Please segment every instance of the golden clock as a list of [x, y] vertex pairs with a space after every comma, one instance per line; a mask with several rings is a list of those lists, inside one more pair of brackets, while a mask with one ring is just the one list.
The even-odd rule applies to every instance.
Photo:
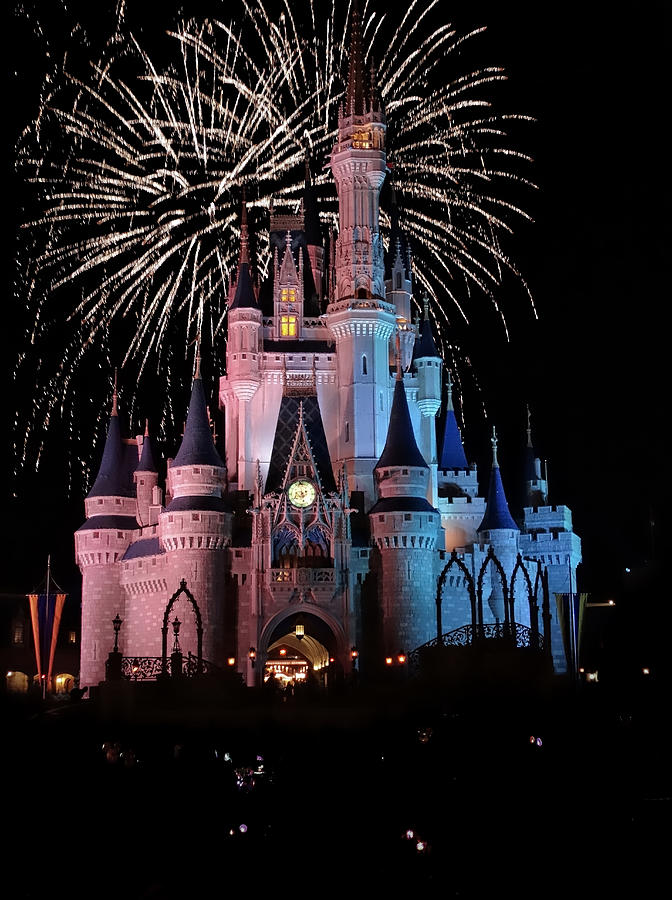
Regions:
[[315, 487], [310, 481], [302, 480], [298, 480], [289, 485], [288, 492], [288, 497], [291, 504], [298, 508], [305, 508], [313, 504], [316, 494]]

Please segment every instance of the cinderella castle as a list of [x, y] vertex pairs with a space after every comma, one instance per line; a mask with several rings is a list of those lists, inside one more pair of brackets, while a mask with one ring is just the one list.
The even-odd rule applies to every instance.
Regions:
[[[452, 403], [450, 373], [444, 373], [426, 303], [422, 322], [412, 320], [412, 262], [409, 246], [393, 208], [390, 242], [385, 249], [379, 227], [379, 195], [386, 176], [386, 121], [373, 77], [364, 71], [359, 22], [355, 13], [348, 84], [330, 164], [338, 195], [339, 228], [326, 265], [315, 195], [307, 165], [305, 197], [299, 215], [270, 213], [272, 275], [259, 285], [252, 266], [245, 209], [242, 214], [239, 265], [229, 293], [226, 374], [219, 379], [219, 403], [225, 417], [224, 454], [213, 440], [203, 381], [197, 364], [183, 437], [161, 486], [150, 434], [124, 438], [115, 397], [100, 469], [85, 502], [86, 521], [75, 534], [76, 559], [83, 575], [80, 686], [93, 686], [104, 680], [116, 617], [118, 649], [126, 658], [165, 658], [168, 614], [179, 622], [179, 647], [218, 667], [234, 666], [249, 686], [262, 681], [268, 660], [294, 653], [313, 668], [349, 672], [355, 659], [371, 671], [463, 626], [523, 627], [544, 638], [556, 672], [565, 672], [568, 664], [554, 595], [572, 590], [581, 554], [568, 507], [547, 504], [547, 486], [528, 431], [526, 505], [519, 520], [509, 512], [493, 434], [490, 480], [480, 489], [477, 468], [467, 460]], [[540, 626], [539, 580], [546, 584], [545, 624]], [[437, 440], [437, 413], [446, 422]]]

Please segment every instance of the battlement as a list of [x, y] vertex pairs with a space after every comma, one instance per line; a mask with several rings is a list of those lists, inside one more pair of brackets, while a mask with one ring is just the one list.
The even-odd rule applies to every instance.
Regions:
[[526, 531], [539, 531], [544, 530], [549, 531], [552, 529], [570, 532], [573, 530], [571, 510], [567, 506], [561, 505], [553, 505], [551, 506], [525, 507], [523, 511], [524, 515], [524, 526]]

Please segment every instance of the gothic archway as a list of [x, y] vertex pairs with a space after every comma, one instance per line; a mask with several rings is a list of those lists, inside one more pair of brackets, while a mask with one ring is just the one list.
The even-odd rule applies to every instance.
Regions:
[[443, 569], [439, 577], [437, 585], [436, 602], [437, 634], [437, 641], [440, 641], [443, 633], [442, 626], [442, 595], [448, 573], [454, 565], [464, 574], [468, 589], [471, 611], [472, 625], [476, 626], [477, 620], [476, 598], [473, 577], [466, 567], [464, 563], [458, 556], [456, 550], [453, 550], [449, 561]]
[[477, 594], [478, 624], [483, 626], [483, 578], [488, 566], [491, 562], [499, 575], [503, 593], [504, 605], [504, 624], [507, 628], [512, 620], [510, 615], [508, 586], [505, 572], [501, 563], [495, 554], [493, 546], [490, 545], [488, 552], [479, 572], [477, 580]]
[[179, 588], [172, 596], [169, 600], [164, 612], [162, 630], [162, 652], [161, 671], [164, 676], [168, 675], [167, 651], [169, 619], [170, 613], [175, 603], [183, 593], [193, 606], [196, 621], [197, 641], [197, 663], [196, 674], [200, 676], [203, 672], [202, 643], [203, 636], [202, 619], [199, 607], [190, 591], [188, 590], [185, 579], [181, 579]]

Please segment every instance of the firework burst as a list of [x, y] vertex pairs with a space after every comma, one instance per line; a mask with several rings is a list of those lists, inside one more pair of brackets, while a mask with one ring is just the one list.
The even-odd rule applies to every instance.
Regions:
[[[170, 406], [188, 374], [183, 360], [198, 333], [206, 345], [213, 372], [223, 369], [226, 296], [238, 254], [240, 200], [245, 189], [258, 238], [257, 266], [262, 276], [268, 272], [267, 211], [271, 203], [293, 207], [300, 202], [305, 154], [312, 158], [324, 226], [337, 221], [336, 195], [325, 162], [332, 148], [348, 59], [347, 30], [349, 2], [285, 1], [271, 11], [259, 0], [241, 0], [240, 13], [229, 20], [181, 21], [171, 30], [169, 60], [160, 65], [125, 25], [121, 3], [117, 25], [101, 57], [85, 63], [69, 54], [48, 79], [37, 118], [20, 138], [19, 173], [32, 190], [19, 260], [19, 296], [27, 312], [26, 343], [19, 357], [16, 379], [33, 380], [33, 408], [17, 412], [16, 465], [37, 459], [56, 419], [72, 444], [71, 461], [86, 483], [91, 445], [78, 431], [83, 421], [90, 429], [92, 409], [102, 423], [113, 364], [122, 365], [127, 407], [137, 419], [150, 404], [162, 434], [173, 436], [182, 418]], [[367, 2], [363, 11], [366, 62], [375, 64], [389, 126], [389, 157], [404, 225], [413, 248], [416, 285], [430, 294], [444, 349], [449, 348], [449, 325], [455, 317], [468, 321], [471, 296], [480, 295], [496, 305], [496, 290], [506, 269], [522, 279], [499, 241], [525, 212], [509, 200], [508, 183], [527, 183], [518, 170], [527, 158], [510, 146], [508, 124], [526, 117], [494, 114], [487, 99], [488, 89], [505, 77], [499, 68], [457, 71], [457, 51], [482, 31], [459, 35], [449, 23], [437, 23], [437, 2], [415, 1], [396, 21]], [[383, 210], [382, 229], [390, 229]]]

